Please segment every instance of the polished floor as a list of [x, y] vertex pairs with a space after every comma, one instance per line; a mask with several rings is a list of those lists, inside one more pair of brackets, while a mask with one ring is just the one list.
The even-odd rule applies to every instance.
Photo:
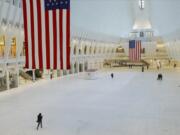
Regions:
[[[157, 71], [142, 72], [137, 70], [128, 71], [127, 69], [122, 71], [114, 71], [114, 78], [111, 80], [110, 73], [112, 72], [99, 72], [96, 79], [90, 80], [84, 79], [83, 75], [75, 76], [76, 77], [70, 76], [65, 78], [57, 79], [50, 81], [46, 80], [16, 89], [0, 93], [0, 134], [3, 135], [179, 135], [180, 131], [180, 71], [161, 71], [163, 74], [163, 81], [157, 81]], [[43, 128], [36, 131], [36, 116], [40, 111], [43, 115]]]

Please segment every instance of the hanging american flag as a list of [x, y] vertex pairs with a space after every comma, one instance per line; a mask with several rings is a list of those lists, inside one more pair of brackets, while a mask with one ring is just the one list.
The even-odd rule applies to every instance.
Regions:
[[25, 67], [31, 69], [69, 69], [70, 67], [70, 0], [22, 0], [24, 23], [25, 43], [24, 41], [25, 46], [26, 56], [26, 62]]
[[130, 40], [129, 43], [129, 60], [132, 61], [140, 61], [141, 59], [141, 40]]

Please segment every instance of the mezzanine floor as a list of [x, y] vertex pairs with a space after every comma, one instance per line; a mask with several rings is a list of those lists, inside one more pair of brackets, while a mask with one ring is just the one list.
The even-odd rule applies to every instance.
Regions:
[[[94, 80], [89, 80], [83, 79], [83, 75], [76, 77], [71, 76], [51, 81], [43, 81], [26, 86], [17, 89], [6, 91], [0, 93], [0, 134], [5, 135], [83, 135], [179, 135], [180, 131], [180, 71], [162, 71], [164, 76], [163, 81], [157, 81], [157, 71], [151, 71], [142, 73], [140, 70], [122, 70], [120, 71], [114, 71], [115, 78], [111, 80], [109, 71], [98, 73], [98, 78]], [[43, 128], [38, 131], [36, 129], [36, 115], [41, 111], [44, 117], [43, 122]]]

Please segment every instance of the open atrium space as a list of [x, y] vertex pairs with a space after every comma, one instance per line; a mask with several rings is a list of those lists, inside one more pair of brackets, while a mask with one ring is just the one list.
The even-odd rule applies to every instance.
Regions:
[[180, 135], [180, 16], [180, 0], [0, 0], [0, 124], [0, 135]]

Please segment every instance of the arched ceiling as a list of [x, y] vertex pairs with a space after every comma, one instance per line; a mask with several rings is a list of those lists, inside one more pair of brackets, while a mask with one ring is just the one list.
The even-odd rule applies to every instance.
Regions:
[[[104, 40], [106, 39], [114, 41], [119, 41], [120, 39], [128, 37], [129, 32], [131, 32], [134, 28], [138, 27], [140, 28], [148, 26], [152, 26], [151, 27], [155, 34], [155, 36], [165, 39], [171, 40], [172, 39], [180, 39], [180, 0], [145, 0], [145, 9], [141, 11], [138, 6], [138, 0], [71, 0], [71, 27], [72, 35], [79, 36], [84, 36], [88, 38]], [[9, 2], [0, 0], [0, 21], [2, 26], [0, 28], [0, 33], [2, 33], [3, 25], [10, 24], [15, 25], [15, 27], [23, 27], [22, 9], [20, 8], [18, 3], [21, 0], [16, 0], [17, 4], [17, 8], [16, 9], [12, 3], [9, 7], [10, 0]]]
[[[116, 37], [127, 37], [132, 30], [134, 24], [136, 20], [141, 18], [143, 16], [140, 14], [136, 14], [137, 10], [139, 10], [138, 5], [138, 0], [71, 0], [71, 12], [72, 10], [71, 21], [72, 31], [79, 31], [83, 33], [91, 32], [100, 34], [104, 34]], [[179, 38], [180, 28], [180, 0], [145, 0], [145, 11], [146, 17], [150, 23], [154, 31], [156, 36], [161, 36], [167, 38]]]
[[72, 25], [72, 30], [77, 29], [81, 29], [86, 30], [91, 32], [95, 32], [114, 36], [122, 36], [124, 37], [128, 35], [129, 31], [131, 31], [133, 23], [131, 11], [131, 2], [127, 0], [73, 0], [71, 4], [72, 17], [71, 21]]

